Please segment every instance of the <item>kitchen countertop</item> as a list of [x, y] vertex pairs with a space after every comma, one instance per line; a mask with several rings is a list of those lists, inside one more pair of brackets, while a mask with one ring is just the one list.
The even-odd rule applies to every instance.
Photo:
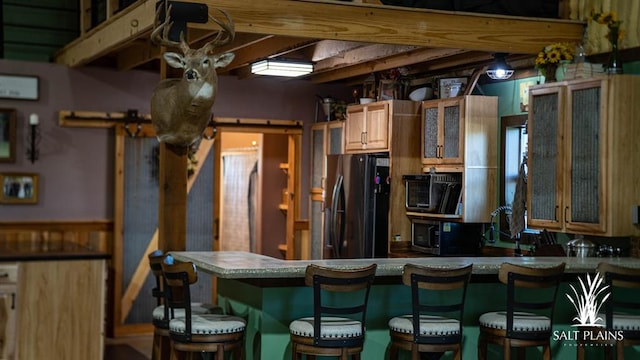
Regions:
[[507, 262], [515, 264], [537, 267], [548, 267], [562, 262], [566, 263], [565, 273], [578, 273], [593, 272], [599, 263], [603, 261], [634, 268], [640, 268], [640, 259], [627, 257], [617, 258], [607, 258], [543, 257], [439, 257], [405, 258], [355, 259], [301, 260], [282, 260], [263, 255], [245, 252], [225, 251], [199, 251], [195, 252], [171, 252], [172, 257], [181, 262], [192, 261], [198, 269], [225, 279], [257, 279], [280, 278], [303, 278], [307, 265], [312, 264], [329, 267], [342, 268], [363, 267], [375, 262], [378, 266], [376, 276], [400, 276], [404, 265], [408, 263], [446, 268], [473, 264], [473, 274], [480, 275], [490, 275], [497, 274], [500, 264]]
[[105, 259], [111, 258], [109, 253], [86, 248], [74, 243], [69, 242], [47, 243], [43, 242], [38, 244], [24, 241], [0, 241], [0, 262], [33, 261], [78, 260]]

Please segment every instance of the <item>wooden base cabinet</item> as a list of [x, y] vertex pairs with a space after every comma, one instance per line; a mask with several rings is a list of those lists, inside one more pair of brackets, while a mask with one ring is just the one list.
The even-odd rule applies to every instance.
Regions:
[[583, 79], [534, 86], [530, 90], [530, 109], [528, 123], [528, 135], [529, 139], [527, 211], [528, 227], [570, 233], [614, 237], [640, 235], [640, 228], [632, 222], [632, 207], [640, 205], [640, 189], [637, 185], [640, 177], [640, 104], [637, 100], [640, 96], [640, 76], [630, 75], [612, 75], [607, 77]]
[[4, 264], [0, 264], [0, 360], [11, 360], [15, 359], [16, 321], [17, 267], [17, 264], [13, 263], [8, 263]]
[[25, 261], [19, 262], [19, 269], [17, 299], [17, 359], [62, 359], [69, 360], [102, 359], [104, 348], [104, 331], [106, 268], [106, 259], [94, 259], [92, 260], [67, 260]]

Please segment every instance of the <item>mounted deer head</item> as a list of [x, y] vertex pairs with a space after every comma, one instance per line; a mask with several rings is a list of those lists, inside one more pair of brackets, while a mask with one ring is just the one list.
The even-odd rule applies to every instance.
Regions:
[[215, 69], [229, 64], [235, 58], [233, 53], [214, 55], [214, 50], [232, 41], [235, 35], [233, 19], [223, 10], [217, 9], [226, 17], [226, 22], [221, 21], [209, 15], [210, 19], [221, 27], [216, 37], [197, 50], [191, 49], [184, 38], [184, 32], [180, 36], [180, 42], [169, 40], [169, 31], [172, 24], [170, 17], [171, 7], [165, 7], [166, 19], [160, 24], [161, 7], [157, 8], [156, 25], [151, 35], [151, 41], [157, 45], [169, 47], [179, 47], [183, 53], [165, 52], [162, 56], [171, 67], [184, 69], [183, 77], [179, 79], [166, 79], [159, 82], [153, 92], [151, 100], [151, 112], [152, 122], [159, 141], [178, 146], [190, 146], [199, 140], [211, 118], [211, 109], [214, 103], [217, 92], [217, 75]]

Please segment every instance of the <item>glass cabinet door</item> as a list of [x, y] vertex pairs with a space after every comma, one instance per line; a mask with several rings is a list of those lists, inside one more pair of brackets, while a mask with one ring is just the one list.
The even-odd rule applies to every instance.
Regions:
[[601, 177], [604, 169], [601, 159], [604, 138], [601, 134], [601, 85], [599, 81], [574, 88], [568, 86], [569, 109], [570, 113], [567, 131], [570, 135], [567, 139], [567, 158], [568, 162], [566, 168], [570, 168], [567, 174], [566, 189], [567, 202], [565, 206], [567, 229], [575, 227], [581, 229], [590, 228], [595, 231], [604, 231], [604, 225], [600, 211], [602, 207], [603, 193]]
[[562, 203], [561, 194], [563, 163], [562, 158], [561, 141], [563, 124], [561, 106], [561, 88], [557, 87], [531, 91], [531, 98], [528, 125], [528, 183], [529, 200], [527, 213], [529, 225], [552, 229], [558, 229], [562, 227], [561, 218], [561, 209]]

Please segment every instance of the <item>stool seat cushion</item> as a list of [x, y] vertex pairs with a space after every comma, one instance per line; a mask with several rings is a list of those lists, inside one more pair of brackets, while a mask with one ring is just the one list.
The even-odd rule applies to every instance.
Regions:
[[[195, 303], [191, 303], [192, 314], [222, 314], [222, 308], [218, 306], [211, 304]], [[154, 320], [164, 320], [164, 305], [160, 305], [155, 307], [152, 314]], [[185, 309], [174, 309], [174, 317], [185, 317]]]
[[[439, 316], [425, 315], [420, 315], [420, 335], [425, 336], [442, 336], [459, 334], [460, 330], [460, 324], [458, 320]], [[401, 333], [413, 334], [413, 317], [411, 314], [392, 318], [389, 322], [389, 326], [390, 330]]]
[[[246, 324], [245, 320], [239, 317], [229, 315], [205, 314], [198, 315], [192, 314], [192, 334], [205, 335], [227, 334], [245, 331]], [[169, 330], [174, 333], [185, 334], [186, 332], [186, 321], [184, 317], [176, 317], [169, 322]]]
[[[613, 324], [612, 328], [615, 330], [640, 331], [640, 315], [636, 315], [624, 313], [620, 313], [614, 312], [613, 317]], [[606, 319], [606, 313], [598, 313], [599, 319], [595, 322], [604, 326]]]
[[[350, 338], [363, 336], [361, 322], [356, 320], [340, 317], [321, 317], [320, 338]], [[310, 337], [314, 337], [314, 317], [305, 317], [291, 322], [289, 327], [290, 333], [297, 336]]]
[[[551, 322], [548, 317], [530, 313], [522, 312], [514, 312], [514, 320], [513, 329], [514, 331], [527, 332], [550, 331]], [[484, 327], [507, 330], [507, 315], [506, 311], [498, 311], [496, 312], [491, 312], [482, 314], [479, 319], [480, 325]]]

